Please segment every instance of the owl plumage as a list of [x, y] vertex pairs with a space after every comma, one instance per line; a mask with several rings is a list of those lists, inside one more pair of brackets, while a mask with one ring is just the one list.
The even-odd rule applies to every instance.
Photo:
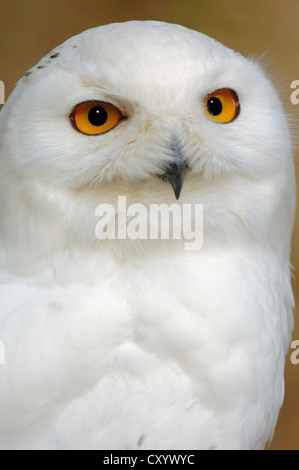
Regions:
[[[157, 22], [133, 21], [91, 29], [66, 41], [41, 60], [18, 83], [0, 113], [0, 339], [5, 346], [6, 365], [0, 365], [0, 448], [5, 449], [263, 449], [273, 434], [284, 394], [284, 365], [293, 326], [293, 300], [290, 269], [290, 245], [295, 209], [295, 182], [291, 142], [286, 117], [277, 94], [259, 65], [205, 35], [180, 26]], [[185, 251], [183, 240], [97, 240], [95, 208], [104, 202], [116, 207], [118, 195], [126, 196], [128, 204], [203, 204], [203, 247], [198, 251]], [[235, 110], [221, 122], [218, 92], [224, 90]], [[102, 133], [99, 113], [107, 113], [106, 124], [113, 108], [113, 121]], [[98, 107], [79, 108], [94, 102]], [[99, 132], [87, 130], [95, 124]]]

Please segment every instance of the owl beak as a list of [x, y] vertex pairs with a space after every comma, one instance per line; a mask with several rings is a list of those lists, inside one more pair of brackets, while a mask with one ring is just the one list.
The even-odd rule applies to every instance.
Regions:
[[163, 175], [162, 173], [162, 178], [169, 182], [171, 185], [173, 189], [176, 199], [178, 200], [180, 196], [183, 185], [186, 167], [185, 163], [181, 160], [177, 160], [168, 164], [164, 171]]
[[181, 144], [179, 140], [176, 136], [173, 136], [170, 143], [169, 147], [171, 159], [167, 162], [163, 168], [163, 171], [161, 175], [159, 175], [163, 180], [169, 182], [173, 189], [176, 199], [178, 200], [180, 196], [184, 181], [185, 173], [187, 165], [183, 153]]

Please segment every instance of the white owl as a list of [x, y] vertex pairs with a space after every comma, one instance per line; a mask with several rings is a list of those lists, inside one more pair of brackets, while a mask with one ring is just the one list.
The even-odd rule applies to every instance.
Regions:
[[[292, 151], [287, 121], [279, 98], [259, 65], [202, 34], [174, 24], [134, 21], [95, 28], [73, 37], [46, 56], [21, 79], [0, 113], [0, 217], [1, 261], [0, 286], [0, 339], [5, 348], [5, 365], [0, 365], [0, 448], [11, 449], [262, 449], [272, 436], [284, 394], [284, 364], [293, 326], [293, 303], [289, 257], [295, 206], [295, 184]], [[200, 250], [186, 251], [182, 240], [97, 240], [95, 208], [103, 203], [116, 206], [119, 195], [126, 196], [128, 204], [203, 204], [203, 246]]]

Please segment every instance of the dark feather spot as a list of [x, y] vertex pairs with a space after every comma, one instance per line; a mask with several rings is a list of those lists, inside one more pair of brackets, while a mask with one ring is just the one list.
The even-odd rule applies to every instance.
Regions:
[[52, 59], [56, 58], [60, 55], [58, 52], [53, 54], [49, 57]]
[[39, 66], [36, 68], [41, 69], [42, 69], [46, 66]]
[[146, 436], [145, 435], [141, 435], [139, 439], [138, 438], [137, 447], [140, 448], [143, 444]]

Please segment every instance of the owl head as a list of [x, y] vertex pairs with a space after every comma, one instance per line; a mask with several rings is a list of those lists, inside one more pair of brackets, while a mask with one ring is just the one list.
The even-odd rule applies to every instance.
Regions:
[[246, 239], [265, 240], [279, 250], [288, 250], [294, 211], [294, 174], [291, 145], [286, 117], [276, 92], [259, 65], [211, 38], [182, 26], [150, 21], [133, 21], [94, 28], [71, 38], [48, 54], [20, 80], [0, 113], [1, 199], [1, 233], [4, 244], [18, 246], [25, 251], [39, 247], [46, 252], [62, 247], [71, 240], [76, 244], [94, 244], [94, 209], [101, 202], [115, 204], [118, 194], [127, 196], [128, 202], [180, 204], [200, 203], [204, 205], [205, 240], [238, 243]]

